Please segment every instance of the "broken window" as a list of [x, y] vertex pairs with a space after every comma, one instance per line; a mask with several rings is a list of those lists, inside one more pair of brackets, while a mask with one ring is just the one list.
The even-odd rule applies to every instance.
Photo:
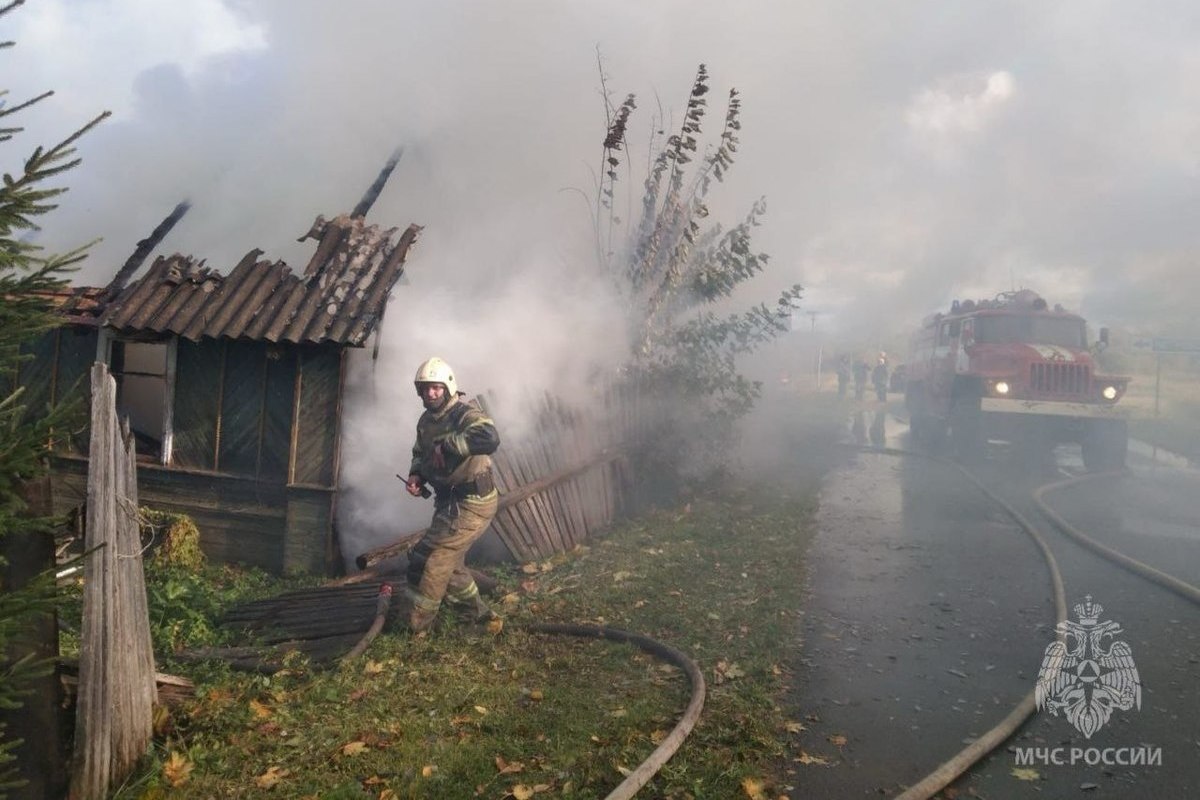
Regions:
[[117, 383], [117, 412], [128, 417], [138, 456], [164, 464], [170, 463], [171, 447], [171, 407], [174, 343], [125, 340], [117, 340], [112, 343], [111, 371]]

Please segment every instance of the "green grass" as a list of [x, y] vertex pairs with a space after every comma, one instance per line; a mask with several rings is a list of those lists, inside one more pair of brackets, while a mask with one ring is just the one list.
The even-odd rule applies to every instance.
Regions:
[[[387, 630], [356, 663], [319, 671], [298, 660], [271, 678], [230, 672], [219, 664], [194, 667], [163, 665], [198, 681], [197, 698], [161, 721], [154, 754], [117, 798], [323, 797], [340, 798], [603, 797], [647, 757], [679, 718], [691, 692], [683, 672], [632, 647], [602, 641], [531, 634], [521, 627], [535, 621], [596, 623], [643, 633], [685, 651], [702, 667], [709, 692], [698, 726], [642, 795], [661, 798], [745, 798], [744, 779], [770, 788], [790, 734], [787, 713], [780, 708], [798, 652], [804, 552], [811, 537], [817, 482], [829, 460], [814, 459], [810, 467], [788, 472], [789, 490], [729, 489], [622, 524], [587, 548], [503, 575], [505, 629], [498, 635], [453, 623], [422, 638]], [[809, 414], [805, 423], [828, 444], [830, 415]]]

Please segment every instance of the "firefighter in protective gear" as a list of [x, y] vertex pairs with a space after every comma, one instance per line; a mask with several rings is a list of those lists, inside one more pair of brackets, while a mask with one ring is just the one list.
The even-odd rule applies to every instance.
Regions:
[[485, 621], [496, 616], [483, 600], [464, 561], [469, 547], [483, 534], [497, 512], [498, 494], [493, 482], [490, 455], [497, 450], [500, 440], [493, 421], [459, 391], [452, 368], [440, 358], [432, 357], [420, 365], [413, 382], [426, 410], [419, 419], [406, 488], [413, 497], [420, 496], [428, 483], [435, 495], [435, 510], [430, 527], [410, 552], [407, 574], [408, 596], [411, 603], [410, 626], [415, 633], [430, 628], [443, 601], [475, 621]]
[[879, 401], [886, 401], [888, 388], [889, 374], [885, 356], [881, 354], [877, 364], [872, 371], [872, 381]]

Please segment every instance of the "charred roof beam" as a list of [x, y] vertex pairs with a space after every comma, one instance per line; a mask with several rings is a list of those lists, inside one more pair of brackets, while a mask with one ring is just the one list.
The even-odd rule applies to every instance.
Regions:
[[134, 251], [103, 291], [102, 299], [110, 299], [120, 293], [134, 273], [139, 269], [146, 259], [190, 209], [190, 202], [185, 200], [177, 204], [173, 210], [154, 229], [148, 237], [139, 241]]
[[403, 154], [405, 148], [401, 147], [394, 151], [377, 177], [361, 198], [351, 214], [351, 218], [365, 218], [370, 209], [378, 198]]

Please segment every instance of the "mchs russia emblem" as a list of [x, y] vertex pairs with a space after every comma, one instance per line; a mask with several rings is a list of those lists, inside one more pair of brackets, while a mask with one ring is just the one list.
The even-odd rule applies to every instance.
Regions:
[[1114, 621], [1099, 621], [1103, 608], [1088, 595], [1083, 603], [1073, 606], [1078, 622], [1066, 620], [1057, 625], [1060, 638], [1046, 647], [1036, 686], [1035, 696], [1037, 708], [1056, 716], [1061, 713], [1088, 739], [1108, 722], [1114, 710], [1141, 709], [1141, 684], [1129, 643], [1113, 639], [1124, 630]]

